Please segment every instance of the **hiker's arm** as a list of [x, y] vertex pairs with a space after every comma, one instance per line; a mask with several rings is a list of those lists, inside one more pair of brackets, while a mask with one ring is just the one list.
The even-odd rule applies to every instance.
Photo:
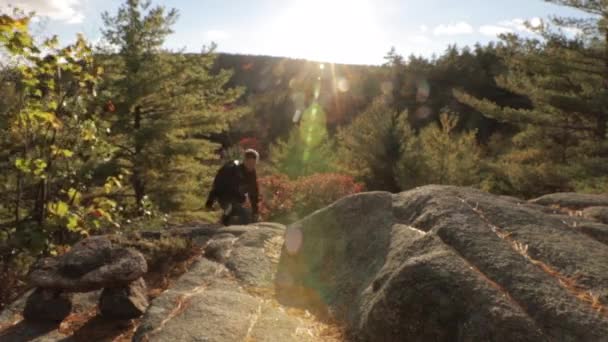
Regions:
[[208, 208], [212, 208], [213, 205], [218, 198], [220, 189], [222, 188], [222, 184], [225, 180], [226, 169], [223, 166], [217, 173], [214, 179], [211, 191], [210, 190], [209, 195], [205, 206]]

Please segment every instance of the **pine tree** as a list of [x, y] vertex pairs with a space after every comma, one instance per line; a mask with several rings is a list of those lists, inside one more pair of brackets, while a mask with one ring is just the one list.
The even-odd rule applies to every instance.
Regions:
[[397, 192], [401, 190], [397, 169], [403, 158], [404, 146], [408, 146], [408, 140], [414, 137], [413, 133], [408, 126], [405, 113], [398, 113], [392, 109], [386, 99], [381, 97], [377, 99], [347, 127], [339, 130], [337, 137], [338, 145], [338, 156], [343, 172], [354, 176], [365, 183], [368, 190], [383, 190]]
[[385, 92], [390, 100], [390, 105], [393, 110], [400, 113], [406, 110], [408, 106], [408, 102], [404, 94], [406, 84], [406, 65], [403, 56], [399, 55], [393, 46], [384, 58], [386, 62], [383, 66], [386, 71], [387, 71], [389, 83], [385, 83], [388, 88]]
[[[608, 16], [608, 6], [602, 1], [555, 0], [551, 2], [579, 9], [597, 16], [587, 19], [557, 18], [536, 28], [543, 40], [524, 38], [511, 35], [504, 36], [501, 56], [508, 68], [508, 72], [497, 78], [498, 85], [512, 92], [529, 98], [531, 107], [502, 107], [491, 101], [477, 98], [461, 92], [456, 93], [459, 100], [495, 119], [518, 127], [521, 131], [512, 140], [512, 149], [498, 160], [497, 169], [506, 164], [517, 164], [511, 173], [503, 169], [503, 183], [511, 183], [513, 191], [521, 195], [532, 196], [547, 192], [581, 189], [586, 182], [596, 183], [608, 172], [606, 160], [608, 156], [606, 128], [608, 113], [608, 34], [606, 28]], [[576, 28], [581, 32], [575, 37], [569, 37], [566, 32]], [[529, 189], [525, 188], [526, 184], [534, 185]]]
[[280, 139], [270, 147], [270, 161], [273, 167], [274, 171], [288, 176], [292, 179], [313, 174], [331, 172], [334, 165], [334, 154], [333, 145], [328, 136], [324, 111], [319, 104], [313, 104], [310, 108], [303, 113], [299, 125], [294, 127], [286, 140]]
[[144, 214], [144, 201], [149, 197], [164, 210], [192, 210], [200, 206], [200, 198], [204, 180], [208, 180], [210, 173], [209, 166], [204, 162], [214, 158], [213, 152], [216, 146], [208, 140], [210, 135], [225, 130], [244, 113], [241, 109], [233, 109], [232, 105], [242, 93], [241, 88], [230, 88], [226, 86], [232, 75], [230, 71], [223, 70], [216, 74], [210, 73], [216, 59], [212, 47], [194, 55], [177, 54], [162, 50], [162, 46], [178, 16], [176, 9], [167, 11], [163, 6], [151, 7], [150, 1], [129, 0], [118, 9], [114, 16], [104, 12], [103, 18], [105, 25], [103, 36], [112, 49], [104, 54], [105, 67], [112, 76], [106, 78], [104, 96], [114, 104], [115, 111], [112, 115], [111, 140], [119, 150], [114, 161], [116, 166], [127, 170], [131, 175], [131, 187], [137, 214]]
[[419, 138], [420, 154], [418, 155], [424, 166], [424, 179], [425, 183], [465, 186], [474, 186], [480, 184], [480, 151], [476, 141], [476, 131], [459, 134], [455, 132], [458, 121], [457, 116], [445, 113], [440, 116], [440, 123], [427, 127], [421, 131]]

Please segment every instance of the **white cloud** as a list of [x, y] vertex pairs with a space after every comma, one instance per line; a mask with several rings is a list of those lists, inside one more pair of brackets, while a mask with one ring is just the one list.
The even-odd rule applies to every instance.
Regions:
[[580, 35], [584, 33], [585, 32], [581, 29], [576, 27], [564, 27], [562, 29], [566, 35], [572, 36], [572, 37]]
[[220, 30], [210, 30], [205, 32], [205, 38], [206, 40], [210, 40], [216, 42], [222, 41], [226, 40], [230, 38], [230, 34], [228, 32]]
[[469, 24], [465, 22], [459, 22], [455, 24], [450, 24], [446, 25], [442, 24], [436, 27], [433, 31], [434, 35], [438, 36], [441, 35], [457, 35], [470, 34], [474, 32], [473, 27]]
[[[499, 25], [505, 27], [510, 28], [516, 31], [522, 32], [533, 33], [533, 28], [537, 28], [541, 26], [543, 22], [541, 18], [534, 17], [527, 20], [520, 18], [516, 18], [509, 20], [499, 22], [498, 26]], [[532, 29], [526, 26], [526, 20], [531, 25]]]
[[82, 11], [81, 0], [0, 0], [0, 9], [18, 8], [27, 12], [34, 11], [37, 16], [46, 17], [50, 18], [52, 20], [61, 21], [72, 24], [82, 23], [85, 17]]
[[[479, 32], [484, 35], [489, 36], [498, 36], [499, 34], [520, 32], [523, 33], [534, 34], [534, 28], [538, 28], [542, 26], [543, 22], [541, 18], [537, 17], [534, 17], [527, 20], [522, 18], [515, 18], [513, 19], [500, 21], [499, 23], [491, 25], [484, 25], [479, 28]], [[526, 25], [526, 22], [530, 24], [531, 28]]]
[[514, 30], [508, 27], [493, 25], [484, 25], [479, 28], [479, 32], [484, 35], [493, 37], [497, 36], [501, 34], [509, 33], [513, 33], [515, 31]]
[[428, 30], [428, 26], [424, 25], [421, 25], [419, 28], [422, 33], [426, 33]]

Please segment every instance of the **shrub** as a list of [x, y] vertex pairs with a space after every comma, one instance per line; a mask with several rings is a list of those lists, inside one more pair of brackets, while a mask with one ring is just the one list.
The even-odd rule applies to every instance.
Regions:
[[291, 180], [285, 175], [277, 174], [259, 179], [262, 197], [260, 205], [260, 212], [262, 220], [284, 222], [292, 222], [328, 205], [329, 205], [343, 197], [363, 191], [363, 185], [355, 181], [353, 177], [347, 175], [328, 173], [322, 173]]
[[284, 218], [290, 215], [293, 211], [293, 183], [287, 176], [280, 174], [276, 174], [265, 177], [259, 179], [259, 184], [261, 195], [261, 201], [259, 204], [260, 215], [262, 220], [271, 221], [281, 221], [281, 218]]
[[23, 252], [14, 255], [10, 255], [10, 258], [6, 257], [0, 258], [0, 279], [2, 279], [2, 286], [0, 286], [0, 312], [7, 305], [11, 303], [28, 289], [26, 281], [27, 271], [31, 265], [35, 262], [36, 258], [29, 253]]
[[358, 193], [364, 190], [364, 186], [356, 182], [353, 177], [347, 175], [332, 173], [327, 174], [316, 174], [298, 179], [294, 182], [295, 210], [299, 217], [303, 217], [336, 201], [346, 196]]

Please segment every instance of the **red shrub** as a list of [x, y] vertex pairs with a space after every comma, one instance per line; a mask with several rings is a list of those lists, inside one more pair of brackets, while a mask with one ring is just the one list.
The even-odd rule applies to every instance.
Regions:
[[296, 181], [294, 191], [295, 192], [296, 210], [300, 217], [307, 215], [317, 210], [327, 206], [340, 199], [346, 196], [358, 193], [364, 190], [364, 186], [356, 181], [351, 176], [329, 173], [331, 174], [317, 174], [301, 178]]
[[259, 204], [259, 208], [261, 219], [267, 221], [277, 220], [282, 217], [288, 216], [293, 210], [293, 185], [287, 176], [279, 174], [259, 178], [259, 184], [261, 195], [261, 200]]
[[262, 178], [259, 180], [262, 198], [260, 205], [260, 210], [261, 218], [268, 221], [275, 220], [290, 220], [301, 218], [338, 200], [343, 197], [363, 191], [364, 187], [349, 176], [338, 174], [317, 174], [295, 180], [291, 180], [285, 175], [278, 174]]

